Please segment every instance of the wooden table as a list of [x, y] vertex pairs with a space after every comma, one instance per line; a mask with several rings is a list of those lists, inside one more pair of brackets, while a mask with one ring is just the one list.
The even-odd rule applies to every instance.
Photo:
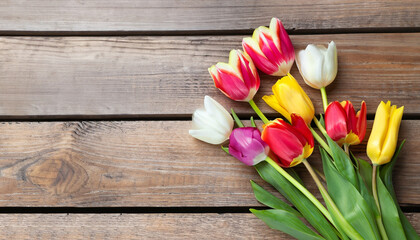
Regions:
[[[338, 47], [339, 71], [336, 80], [328, 89], [329, 100], [351, 100], [356, 106], [363, 98], [368, 104], [369, 129], [379, 100], [391, 100], [393, 104], [406, 106], [399, 139], [408, 139], [395, 171], [395, 183], [399, 202], [416, 229], [420, 231], [420, 5], [418, 0], [387, 1], [335, 0], [320, 2], [304, 0], [231, 1], [109, 0], [2, 0], [0, 6], [0, 202], [0, 239], [133, 239], [148, 238], [167, 239], [284, 239], [288, 237], [268, 228], [247, 210], [251, 207], [262, 207], [253, 197], [249, 179], [262, 183], [254, 169], [243, 165], [214, 146], [197, 141], [188, 135], [192, 111], [202, 105], [204, 95], [210, 95], [227, 107], [234, 107], [242, 118], [248, 119], [253, 113], [247, 104], [229, 101], [214, 86], [206, 68], [219, 61], [226, 61], [230, 50], [241, 47], [241, 39], [251, 34], [253, 29], [261, 25], [267, 25], [273, 16], [280, 18], [291, 35], [295, 49], [301, 49], [310, 43], [325, 43], [334, 39]], [[279, 116], [262, 102], [261, 97], [269, 92], [275, 78], [261, 74], [262, 86], [255, 100], [271, 118]], [[291, 71], [314, 102], [317, 112], [321, 112], [321, 100], [319, 92], [306, 86], [294, 65]], [[314, 185], [299, 165], [298, 170], [312, 192], [317, 193]], [[364, 144], [352, 149], [357, 155], [364, 156]], [[321, 165], [319, 156], [316, 152], [310, 161], [317, 166]]]

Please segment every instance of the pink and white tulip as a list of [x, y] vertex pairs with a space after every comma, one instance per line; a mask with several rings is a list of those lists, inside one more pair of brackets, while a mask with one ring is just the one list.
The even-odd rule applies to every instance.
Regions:
[[290, 39], [280, 20], [276, 18], [272, 18], [269, 28], [262, 26], [258, 27], [254, 32], [252, 37], [243, 38], [242, 45], [244, 50], [251, 58], [258, 69], [267, 74], [275, 76], [284, 76], [289, 73], [295, 58], [294, 48]]
[[268, 146], [261, 138], [261, 134], [257, 127], [241, 127], [233, 130], [229, 138], [229, 153], [236, 158], [245, 164], [249, 166], [253, 166], [266, 159], [270, 151]]
[[216, 87], [220, 90], [227, 96], [233, 100], [238, 101], [243, 101], [248, 102], [253, 99], [254, 96], [258, 90], [260, 85], [260, 79], [257, 71], [252, 61], [248, 55], [240, 50], [231, 50], [229, 57], [229, 63], [224, 63], [220, 62], [215, 65], [211, 66], [208, 70], [214, 81]]

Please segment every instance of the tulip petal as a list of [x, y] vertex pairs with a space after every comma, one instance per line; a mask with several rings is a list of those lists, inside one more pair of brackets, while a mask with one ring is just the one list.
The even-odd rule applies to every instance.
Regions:
[[335, 141], [340, 141], [340, 140], [345, 138], [347, 134], [346, 112], [345, 111], [340, 103], [336, 101], [330, 103], [326, 110], [325, 115], [325, 124], [326, 130], [329, 136]]
[[288, 74], [288, 75], [280, 79], [272, 88], [274, 95], [277, 99], [277, 101], [289, 114], [296, 113], [302, 117], [308, 125], [312, 121], [314, 114], [314, 108], [312, 102], [297, 82], [292, 75]]
[[266, 95], [261, 98], [269, 105], [269, 106], [278, 112], [285, 118], [290, 122], [291, 122], [291, 117], [288, 111], [281, 106], [277, 100], [276, 96], [274, 95]]
[[206, 110], [212, 118], [213, 119], [219, 123], [219, 125], [223, 127], [225, 131], [229, 131], [229, 135], [233, 127], [234, 123], [233, 119], [227, 110], [215, 100], [208, 96], [205, 96], [204, 103], [205, 108]]
[[342, 101], [341, 104], [346, 114], [347, 132], [348, 135], [351, 132], [355, 133], [353, 134], [358, 134], [357, 127], [357, 119], [355, 111], [353, 105], [350, 101]]
[[303, 63], [302, 63], [301, 67], [303, 75], [304, 75], [304, 79], [306, 79], [314, 85], [318, 86], [318, 88], [323, 87], [323, 80], [322, 71], [324, 63], [324, 56], [322, 53], [319, 48], [312, 44], [309, 44], [306, 48], [304, 52], [299, 52], [299, 57]]
[[[238, 71], [242, 76], [243, 81], [248, 89], [255, 89], [255, 92], [258, 91], [260, 84], [260, 79], [256, 69], [252, 61], [248, 55], [239, 50], [236, 50], [237, 57], [239, 61], [238, 64]], [[252, 96], [251, 100], [254, 97]]]
[[[283, 55], [284, 61], [293, 63], [295, 56], [293, 45], [288, 34], [287, 33], [282, 23], [279, 19], [273, 17], [270, 23], [270, 30], [274, 33], [271, 35], [278, 37], [279, 39], [278, 41], [280, 46], [281, 52]], [[273, 36], [275, 44], [277, 42], [275, 38]]]
[[269, 151], [268, 145], [262, 141], [260, 132], [257, 128], [249, 127], [236, 128], [238, 129], [233, 130], [230, 136], [229, 151], [230, 154], [249, 166], [255, 165], [266, 158]]
[[356, 125], [357, 130], [357, 134], [360, 142], [362, 142], [364, 138], [366, 133], [367, 120], [366, 113], [367, 115], [366, 103], [363, 101], [362, 100], [361, 108], [358, 112], [356, 116], [357, 120], [357, 127]]
[[325, 61], [323, 65], [323, 86], [327, 86], [332, 82], [333, 82], [337, 74], [338, 69], [337, 52], [336, 45], [333, 40], [328, 44], [328, 48], [326, 52], [324, 57]]
[[[296, 126], [292, 126], [281, 119], [277, 119], [265, 125], [261, 137], [270, 147], [274, 153], [278, 156], [279, 160], [281, 166], [287, 167], [291, 167], [300, 163], [304, 158], [308, 157], [312, 153], [313, 147], [311, 147], [306, 138], [298, 129], [302, 128], [297, 126], [307, 127], [303, 120], [299, 116], [295, 115], [294, 116]], [[313, 145], [313, 138], [312, 143]]]
[[303, 135], [306, 141], [302, 144], [304, 145], [307, 143], [312, 147], [314, 147], [314, 139], [312, 134], [308, 126], [303, 119], [303, 118], [296, 114], [292, 114], [291, 117], [291, 123], [294, 129], [295, 129]]
[[[357, 134], [352, 132], [352, 131], [349, 133], [348, 133], [344, 141], [342, 142], [347, 144], [350, 145], [356, 145], [360, 143], [361, 142]], [[337, 143], [340, 145], [343, 143]]]
[[257, 41], [252, 38], [248, 37], [243, 39], [242, 44], [244, 50], [251, 58], [256, 67], [266, 74], [271, 74], [277, 71], [277, 66], [270, 62], [265, 56], [259, 47]]
[[225, 135], [226, 131], [225, 127], [220, 127], [218, 121], [215, 121], [209, 113], [204, 109], [197, 109], [193, 114], [192, 119], [193, 129], [210, 129], [215, 132], [222, 134], [220, 135]]
[[269, 145], [272, 150], [279, 158], [282, 163], [286, 166], [290, 166], [290, 164], [293, 160], [295, 158], [302, 154], [303, 147], [299, 139], [291, 132], [286, 129], [282, 128], [268, 128], [266, 127], [262, 134], [262, 139]]
[[280, 52], [273, 40], [272, 34], [270, 30], [270, 29], [267, 28], [262, 26], [258, 28], [254, 31], [254, 33], [253, 38], [258, 42], [259, 46], [259, 47], [265, 56], [271, 63], [275, 64], [279, 64], [285, 60], [283, 56]]
[[391, 108], [390, 113], [390, 117], [388, 130], [383, 144], [382, 146], [382, 150], [380, 156], [378, 160], [379, 164], [383, 164], [388, 163], [391, 159], [395, 151], [397, 144], [400, 125], [402, 118], [404, 106], [397, 109], [395, 105], [394, 104]]
[[234, 100], [242, 101], [247, 97], [249, 93], [249, 89], [236, 71], [232, 67], [231, 65], [224, 63], [216, 63], [216, 67], [218, 76], [217, 81], [215, 81], [215, 86], [221, 90], [225, 95]]
[[309, 44], [305, 49], [298, 52], [297, 56], [297, 64], [299, 71], [303, 78], [306, 84], [314, 88], [319, 89], [328, 86], [335, 78], [337, 74], [337, 52], [335, 43], [333, 41], [328, 44], [328, 49], [321, 45], [317, 45]]
[[216, 145], [220, 144], [224, 142], [229, 138], [216, 132], [211, 129], [200, 129], [196, 130], [192, 129], [194, 130], [189, 130], [189, 134], [195, 138], [208, 143]]
[[377, 109], [374, 122], [367, 146], [367, 154], [369, 158], [373, 161], [379, 159], [381, 153], [382, 147], [386, 137], [389, 125], [390, 108], [390, 100], [385, 104], [382, 100]]

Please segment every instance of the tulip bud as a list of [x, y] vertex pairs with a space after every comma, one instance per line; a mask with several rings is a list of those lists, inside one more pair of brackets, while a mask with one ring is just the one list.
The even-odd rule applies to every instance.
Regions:
[[285, 167], [294, 167], [312, 154], [314, 146], [314, 140], [313, 136], [305, 122], [298, 114], [291, 114], [291, 125], [281, 119], [277, 119], [266, 124], [262, 133], [262, 140], [264, 140], [278, 157], [280, 166]]
[[272, 90], [274, 95], [264, 96], [263, 99], [270, 107], [277, 111], [290, 121], [291, 121], [291, 114], [295, 113], [301, 116], [305, 120], [306, 124], [310, 124], [314, 116], [314, 107], [310, 99], [291, 74], [287, 75], [279, 80], [273, 85]]
[[229, 63], [224, 63], [220, 62], [215, 65], [211, 66], [208, 70], [214, 81], [216, 87], [221, 90], [224, 94], [233, 100], [238, 101], [245, 101], [247, 102], [253, 99], [254, 96], [258, 90], [260, 85], [260, 81], [258, 73], [252, 61], [248, 55], [240, 50], [232, 50], [229, 55]]
[[299, 51], [296, 57], [296, 62], [299, 70], [306, 84], [314, 88], [319, 89], [327, 86], [334, 81], [337, 74], [338, 63], [337, 62], [337, 51], [335, 43], [332, 41], [328, 44], [328, 49], [321, 45], [316, 46], [312, 44], [308, 45], [305, 50]]
[[331, 103], [330, 103], [326, 110], [325, 115], [325, 124], [326, 130], [329, 136], [340, 145], [344, 144], [352, 145], [356, 145], [363, 141], [366, 131], [366, 105], [364, 100], [361, 105], [361, 110], [356, 114], [353, 106], [350, 101], [344, 101], [340, 103], [336, 101]]
[[261, 138], [261, 134], [257, 127], [243, 127], [241, 128], [237, 128], [233, 130], [229, 138], [229, 153], [236, 158], [245, 164], [249, 166], [253, 166], [266, 159], [268, 155], [270, 150], [268, 146]]
[[244, 50], [251, 58], [257, 67], [260, 70], [267, 74], [275, 76], [284, 76], [289, 72], [293, 64], [295, 57], [294, 49], [291, 41], [280, 20], [272, 17], [269, 28], [261, 26], [256, 29], [251, 37], [244, 38], [242, 44]]
[[377, 109], [371, 134], [368, 141], [367, 148], [367, 154], [373, 164], [380, 165], [388, 163], [392, 158], [396, 149], [398, 138], [399, 129], [402, 118], [403, 112], [404, 107], [397, 108], [396, 105], [391, 106], [390, 100], [386, 104], [383, 102], [380, 103]]
[[208, 143], [213, 144], [220, 144], [227, 140], [232, 131], [234, 122], [231, 116], [224, 107], [220, 105], [217, 101], [208, 96], [205, 96], [204, 101], [204, 108], [198, 109], [194, 112], [192, 119], [193, 129], [189, 130], [189, 134], [195, 138]]

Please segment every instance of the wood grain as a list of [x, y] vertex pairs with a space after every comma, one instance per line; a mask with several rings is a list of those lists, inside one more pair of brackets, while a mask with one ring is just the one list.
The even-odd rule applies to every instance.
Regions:
[[[219, 61], [227, 61], [228, 53], [232, 48], [240, 48], [242, 36], [195, 36], [185, 37], [163, 36], [161, 37], [0, 37], [0, 118], [35, 118], [40, 117], [70, 119], [100, 119], [106, 117], [134, 117], [189, 116], [194, 110], [202, 105], [204, 95], [210, 95], [227, 107], [234, 107], [239, 114], [248, 114], [252, 111], [247, 103], [236, 103], [228, 99], [216, 89], [207, 71], [208, 67]], [[351, 100], [356, 105], [364, 99], [367, 103], [369, 113], [374, 113], [380, 100], [389, 100], [398, 105], [405, 105], [405, 114], [420, 114], [420, 49], [419, 32], [406, 34], [348, 34], [326, 35], [303, 35], [291, 36], [296, 49], [301, 49], [310, 43], [325, 43], [334, 39], [338, 47], [339, 65], [339, 73], [334, 83], [327, 88], [329, 100]], [[263, 95], [271, 93], [271, 87], [278, 78], [262, 75], [262, 86], [255, 99], [265, 113], [275, 113], [260, 99]], [[292, 73], [315, 103], [317, 111], [322, 111], [321, 97], [318, 90], [307, 88], [294, 65]]]
[[[2, 233], [0, 239], [120, 239], [290, 239], [290, 236], [270, 228], [252, 214], [121, 214], [29, 214], [13, 214], [9, 215], [0, 215], [0, 230]], [[416, 230], [420, 230], [420, 213], [405, 213]]]
[[198, 1], [190, 0], [182, 1], [160, 0], [153, 1], [141, 0], [121, 0], [117, 1], [105, 0], [47, 0], [25, 0], [21, 1], [3, 0], [0, 4], [0, 31], [13, 32], [34, 31], [76, 32], [91, 31], [96, 32], [105, 31], [130, 32], [165, 32], [226, 30], [250, 30], [262, 25], [268, 25], [271, 17], [278, 17], [282, 19], [288, 29], [304, 30], [335, 29], [364, 29], [414, 27], [420, 27], [420, 3], [415, 0], [394, 1], [390, 0], [373, 1], [351, 0], [342, 1], [338, 0], [312, 2], [306, 0], [286, 1], [268, 0], [262, 1], [244, 0], [226, 1], [221, 0], [213, 1]]
[[[252, 179], [265, 186], [252, 167], [247, 167], [235, 159], [226, 155], [218, 146], [209, 145], [194, 139], [187, 134], [191, 122], [183, 121], [129, 121], [127, 122], [44, 122], [4, 123], [0, 125], [0, 206], [35, 207], [57, 207], [61, 206], [90, 207], [178, 207], [259, 206], [253, 195], [249, 182]], [[402, 206], [420, 204], [420, 188], [419, 184], [420, 154], [419, 145], [420, 121], [412, 120], [404, 120], [401, 128], [400, 139], [408, 139], [394, 174], [397, 195]], [[297, 170], [312, 192], [318, 192], [309, 176], [302, 166], [297, 166]], [[319, 153], [314, 153], [310, 160], [315, 167], [321, 167]], [[363, 155], [363, 146], [352, 148], [359, 155]]]

